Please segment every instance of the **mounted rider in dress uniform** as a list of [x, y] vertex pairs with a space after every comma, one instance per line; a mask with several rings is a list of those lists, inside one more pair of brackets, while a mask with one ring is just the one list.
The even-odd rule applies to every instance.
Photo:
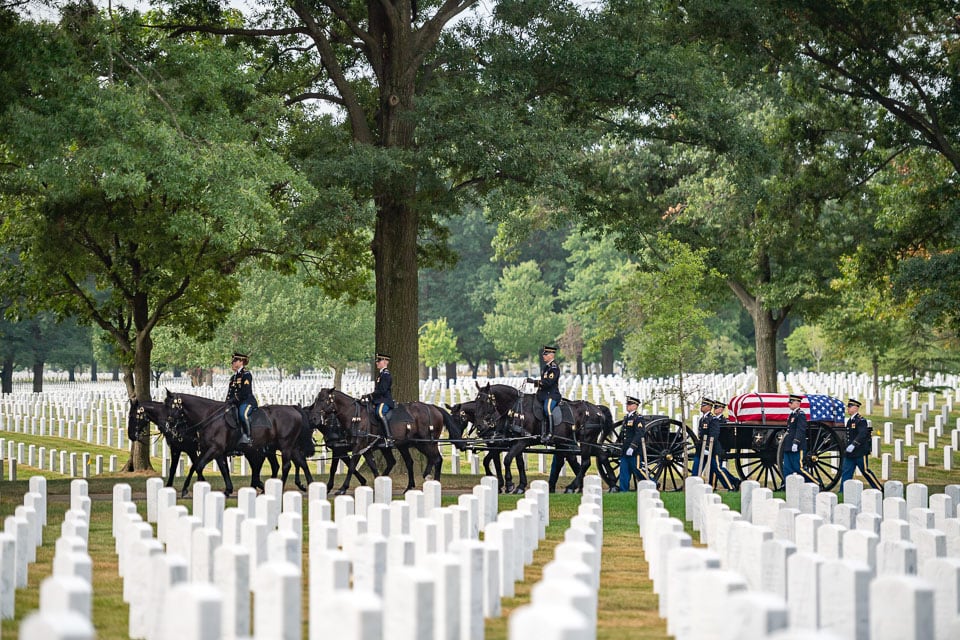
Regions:
[[853, 478], [854, 471], [859, 468], [861, 473], [872, 488], [882, 490], [882, 485], [873, 471], [869, 469], [867, 462], [871, 447], [871, 429], [867, 420], [859, 414], [861, 405], [860, 401], [850, 398], [847, 404], [847, 412], [850, 416], [846, 424], [847, 445], [842, 467], [841, 482], [841, 491], [844, 482]]
[[388, 443], [392, 441], [387, 418], [388, 413], [397, 405], [392, 396], [392, 376], [388, 369], [390, 356], [382, 353], [377, 353], [375, 357], [378, 371], [374, 389], [370, 396], [370, 400], [374, 405], [376, 413], [383, 426], [385, 439]]
[[229, 382], [226, 402], [236, 408], [238, 420], [241, 431], [241, 435], [238, 445], [251, 445], [249, 419], [250, 414], [258, 408], [258, 403], [254, 395], [252, 385], [252, 374], [245, 368], [249, 361], [249, 355], [235, 351], [232, 358], [231, 367], [234, 372]]
[[558, 385], [561, 371], [554, 360], [558, 348], [554, 346], [544, 346], [541, 353], [544, 362], [541, 368], [541, 377], [537, 380], [528, 378], [527, 381], [537, 385], [536, 400], [542, 404], [544, 415], [544, 426], [541, 436], [542, 443], [550, 443], [553, 439], [553, 428], [552, 411], [559, 404], [561, 397]]

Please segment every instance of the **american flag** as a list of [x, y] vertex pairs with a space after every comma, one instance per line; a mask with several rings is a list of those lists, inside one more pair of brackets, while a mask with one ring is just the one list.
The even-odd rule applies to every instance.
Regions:
[[[789, 394], [761, 393], [752, 393], [735, 396], [728, 404], [729, 421], [737, 423], [768, 424], [786, 423], [790, 412], [788, 405]], [[843, 424], [845, 420], [845, 407], [841, 400], [827, 395], [813, 394], [805, 394], [799, 408], [804, 411], [809, 421], [831, 422]]]

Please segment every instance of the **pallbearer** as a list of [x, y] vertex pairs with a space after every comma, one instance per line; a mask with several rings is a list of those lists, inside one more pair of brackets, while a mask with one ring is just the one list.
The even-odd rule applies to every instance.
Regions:
[[846, 480], [852, 479], [855, 469], [859, 469], [861, 473], [873, 489], [881, 489], [881, 484], [875, 475], [868, 467], [868, 457], [871, 447], [871, 429], [867, 420], [859, 414], [861, 405], [860, 401], [850, 398], [846, 406], [849, 417], [846, 424], [847, 445], [843, 462], [841, 480], [841, 488]]
[[782, 467], [784, 482], [787, 476], [797, 473], [803, 476], [807, 482], [818, 482], [810, 474], [803, 469], [801, 462], [807, 439], [807, 421], [806, 416], [801, 408], [802, 395], [790, 394], [788, 404], [791, 412], [787, 421], [787, 430], [784, 436], [784, 451]]
[[694, 476], [700, 475], [700, 470], [704, 467], [702, 459], [706, 452], [706, 444], [709, 426], [712, 416], [712, 411], [713, 401], [704, 396], [701, 400], [700, 407], [701, 414], [698, 423], [697, 436], [699, 440], [699, 446], [696, 453], [692, 472]]
[[[639, 449], [646, 449], [644, 440], [645, 430], [639, 411], [639, 399], [628, 395], [625, 401], [626, 413], [622, 423], [620, 434], [620, 441], [622, 445], [619, 472], [619, 491], [624, 492], [629, 491], [632, 477], [640, 477], [636, 461], [636, 456]], [[644, 456], [644, 473], [647, 473], [645, 454]]]
[[732, 475], [722, 464], [725, 450], [720, 440], [721, 427], [727, 422], [723, 414], [726, 408], [726, 404], [715, 400], [712, 407], [712, 415], [709, 423], [708, 432], [710, 463], [710, 484], [718, 484], [728, 490], [734, 491], [739, 490], [739, 480]]

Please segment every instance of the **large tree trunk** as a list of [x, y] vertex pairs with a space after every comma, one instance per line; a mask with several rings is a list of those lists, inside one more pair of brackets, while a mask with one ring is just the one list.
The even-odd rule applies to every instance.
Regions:
[[762, 298], [753, 296], [742, 283], [728, 280], [728, 284], [740, 301], [750, 314], [754, 324], [757, 373], [757, 391], [763, 393], [778, 393], [777, 382], [777, 357], [776, 350], [778, 330], [789, 313], [789, 307], [784, 307], [774, 310], [765, 308]]
[[880, 404], [880, 395], [879, 390], [880, 386], [879, 379], [879, 354], [875, 353], [871, 355], [872, 374], [873, 382], [874, 400], [875, 404]]
[[[376, 349], [391, 355], [390, 368], [393, 377], [393, 395], [399, 402], [414, 401], [419, 399], [418, 314], [419, 294], [417, 257], [419, 212], [413, 205], [416, 194], [416, 177], [412, 172], [402, 180], [397, 176], [390, 176], [378, 187], [375, 199], [377, 214], [372, 249], [374, 260], [376, 296]], [[416, 41], [411, 26], [411, 7], [409, 2], [393, 2], [394, 11], [387, 12], [382, 3], [369, 2], [369, 33], [378, 44], [379, 59], [371, 60], [380, 80], [376, 145], [386, 148], [409, 149], [415, 147], [415, 121], [414, 113]]]
[[43, 381], [44, 361], [37, 361], [32, 365], [33, 379], [33, 393], [41, 393], [43, 389]]
[[613, 370], [614, 364], [614, 354], [613, 343], [607, 342], [601, 346], [601, 373], [604, 375], [611, 375], [615, 372]]
[[90, 364], [91, 370], [91, 382], [97, 382], [98, 380], [97, 373], [98, 375], [97, 363], [96, 359], [92, 359]]
[[445, 385], [448, 380], [457, 380], [457, 362], [452, 363], [445, 363], [445, 379], [444, 381]]
[[[150, 359], [152, 352], [152, 340], [148, 331], [138, 331], [135, 344], [134, 365], [132, 373], [133, 393], [131, 397], [135, 397], [142, 402], [151, 400], [150, 387], [152, 376], [150, 364]], [[139, 441], [131, 441], [130, 458], [127, 465], [127, 470], [132, 471], [153, 470], [149, 454], [149, 433], [145, 432]], [[128, 392], [131, 386], [128, 382]]]
[[3, 358], [2, 369], [0, 372], [0, 392], [7, 394], [13, 393], [12, 380], [14, 365], [14, 360], [13, 356], [7, 356]]

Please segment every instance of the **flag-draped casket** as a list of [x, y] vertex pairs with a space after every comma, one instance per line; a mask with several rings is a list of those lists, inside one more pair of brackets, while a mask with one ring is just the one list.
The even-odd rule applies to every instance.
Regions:
[[[790, 411], [788, 406], [789, 394], [771, 393], [749, 393], [733, 397], [728, 404], [729, 422], [743, 424], [766, 425], [786, 424]], [[806, 415], [808, 421], [827, 423], [833, 426], [843, 426], [845, 419], [845, 406], [841, 400], [827, 395], [808, 394], [803, 396], [800, 407]]]

